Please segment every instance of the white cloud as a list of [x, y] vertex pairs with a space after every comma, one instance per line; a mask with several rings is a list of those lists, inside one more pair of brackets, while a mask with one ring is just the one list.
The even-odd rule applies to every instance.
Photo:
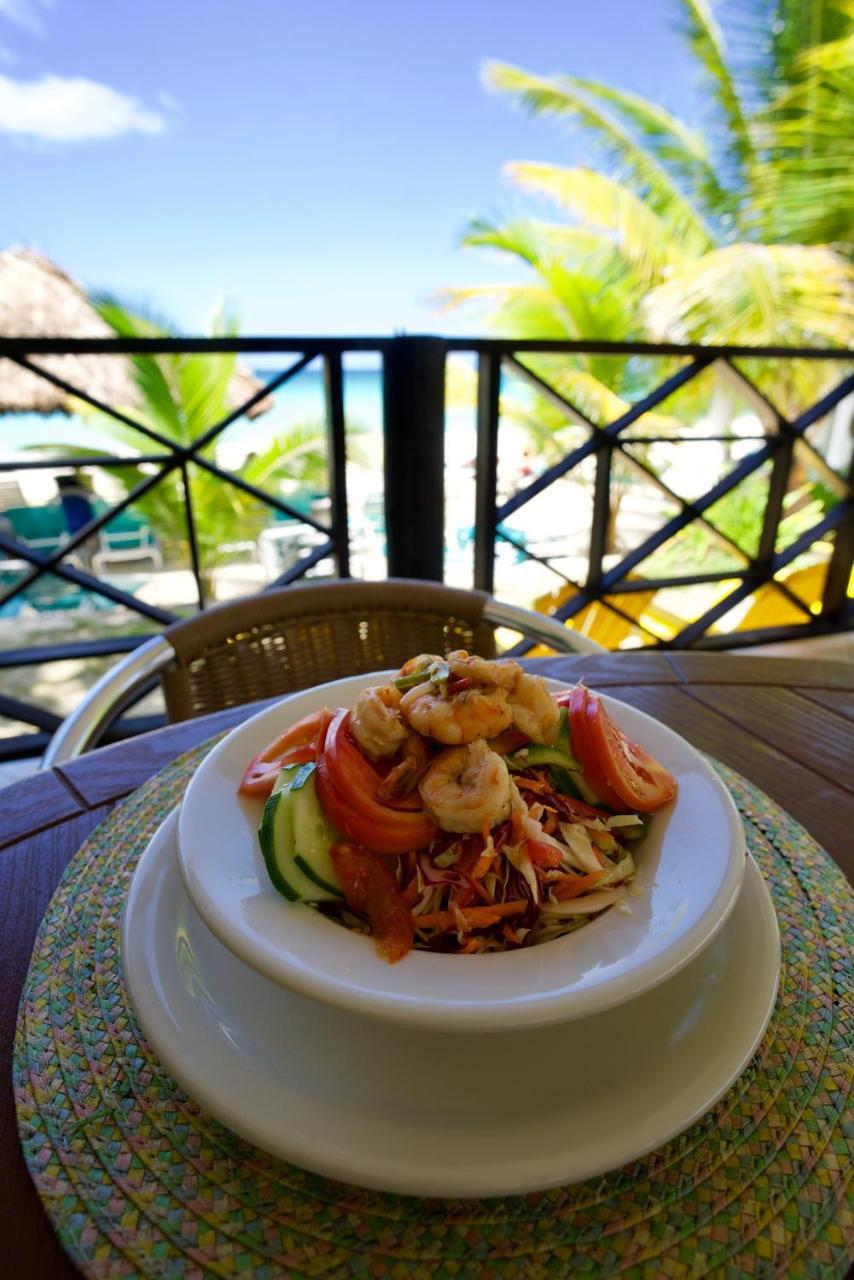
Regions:
[[42, 18], [45, 11], [51, 7], [53, 0], [0, 0], [0, 15], [35, 34], [39, 35], [43, 33], [44, 27]]
[[[167, 128], [163, 114], [146, 107], [136, 99], [98, 82], [82, 78], [66, 78], [49, 74], [32, 81], [15, 80], [0, 74], [0, 132], [59, 142], [70, 142], [113, 138], [129, 132], [160, 134]], [[0, 0], [0, 5], [8, 4], [11, 0]]]

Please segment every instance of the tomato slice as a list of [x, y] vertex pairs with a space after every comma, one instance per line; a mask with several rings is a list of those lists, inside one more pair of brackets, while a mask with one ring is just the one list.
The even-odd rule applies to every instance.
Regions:
[[380, 955], [390, 963], [398, 962], [411, 950], [414, 938], [412, 915], [393, 873], [378, 854], [367, 848], [345, 843], [331, 846], [330, 854], [348, 904], [352, 910], [367, 917]]
[[572, 690], [568, 700], [570, 732], [573, 750], [579, 760], [585, 778], [601, 802], [613, 809], [623, 808], [623, 802], [610, 785], [603, 769], [600, 754], [591, 737], [588, 716], [588, 707], [594, 698], [584, 686], [579, 685]]
[[422, 808], [402, 810], [383, 803], [377, 795], [383, 779], [361, 752], [349, 733], [350, 713], [342, 708], [333, 717], [319, 746], [316, 781], [318, 798], [328, 819], [355, 843], [379, 852], [400, 854], [425, 847], [437, 836], [437, 829]]
[[677, 795], [678, 785], [675, 779], [662, 765], [618, 728], [595, 696], [589, 695], [586, 711], [589, 746], [597, 758], [607, 783], [623, 806], [642, 812], [652, 812], [673, 799]]
[[270, 795], [281, 768], [288, 764], [302, 763], [315, 759], [317, 743], [332, 715], [331, 711], [324, 707], [320, 711], [310, 714], [288, 728], [251, 760], [245, 771], [238, 790], [242, 794], [263, 796]]
[[[399, 833], [382, 814], [378, 820], [351, 805], [334, 783], [327, 756], [322, 755], [318, 758], [315, 778], [317, 796], [324, 814], [333, 825], [350, 839], [360, 845], [383, 853], [398, 854], [409, 852], [413, 848], [409, 832]], [[389, 814], [390, 821], [397, 814]]]

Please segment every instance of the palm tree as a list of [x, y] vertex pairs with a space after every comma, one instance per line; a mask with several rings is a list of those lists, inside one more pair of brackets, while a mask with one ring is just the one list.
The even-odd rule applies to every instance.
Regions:
[[[712, 344], [849, 345], [854, 325], [854, 275], [849, 261], [854, 157], [852, 94], [854, 0], [741, 0], [740, 20], [725, 37], [707, 0], [674, 0], [683, 19], [683, 33], [714, 108], [704, 132], [637, 94], [573, 75], [542, 76], [496, 61], [485, 66], [484, 82], [535, 115], [547, 115], [581, 130], [600, 152], [602, 168], [514, 161], [505, 170], [514, 186], [556, 207], [561, 216], [472, 221], [463, 243], [492, 249], [529, 268], [527, 282], [445, 290], [449, 304], [479, 303], [497, 331], [508, 336], [614, 340], [663, 340]], [[599, 426], [613, 420], [673, 370], [670, 361], [581, 355], [524, 360]], [[732, 387], [712, 368], [644, 418], [652, 436], [676, 435], [685, 420], [734, 417]], [[828, 375], [821, 362], [750, 363], [743, 367], [784, 413], [793, 414], [820, 395]], [[541, 396], [515, 401], [510, 393], [501, 401], [504, 415], [527, 430], [546, 463], [566, 451], [571, 429], [563, 415]], [[638, 468], [615, 454], [608, 547], [615, 551], [619, 506]], [[818, 490], [800, 468], [787, 502], [806, 506]], [[634, 457], [656, 472], [662, 450], [634, 446]], [[715, 534], [695, 529], [699, 560], [714, 548]], [[756, 511], [764, 510], [763, 483], [756, 482], [749, 493]], [[749, 542], [750, 525], [740, 508], [731, 514]]]
[[[675, 0], [684, 20], [683, 33], [714, 104], [714, 117], [705, 134], [653, 102], [603, 83], [571, 75], [539, 76], [505, 63], [489, 62], [484, 82], [537, 115], [549, 115], [581, 129], [601, 151], [606, 170], [526, 162], [511, 163], [506, 170], [514, 185], [554, 203], [566, 219], [473, 223], [464, 243], [496, 248], [532, 267], [531, 283], [449, 291], [450, 301], [486, 301], [499, 330], [516, 335], [696, 341], [712, 344], [845, 344], [851, 340], [854, 299], [850, 241], [854, 165], [853, 0], [743, 0], [743, 18], [726, 39], [707, 0]], [[563, 375], [564, 388], [594, 399], [620, 389], [626, 366], [613, 360], [606, 371], [582, 359]], [[774, 393], [784, 411], [804, 402], [824, 372], [815, 364], [790, 368], [788, 384], [774, 374]]]
[[[162, 355], [135, 355], [128, 357], [139, 400], [127, 414], [178, 445], [188, 446], [226, 417], [233, 407], [229, 392], [237, 371], [234, 353], [197, 354], [183, 353]], [[190, 462], [188, 476], [203, 588], [207, 597], [213, 594], [213, 572], [227, 555], [229, 545], [255, 536], [270, 516], [262, 501]], [[283, 484], [323, 491], [328, 483], [324, 424], [311, 422], [293, 425], [262, 449], [249, 454], [236, 474], [261, 490], [279, 494]], [[133, 510], [148, 519], [168, 553], [187, 563], [188, 533], [182, 477], [179, 470], [173, 470], [133, 503]], [[149, 315], [141, 315], [107, 294], [93, 298], [94, 306], [119, 337], [167, 337], [175, 332], [170, 323]], [[80, 411], [124, 445], [138, 451], [143, 438], [140, 433], [111, 417], [81, 404]], [[112, 471], [129, 491], [145, 478], [145, 470], [130, 460], [127, 466]], [[212, 322], [211, 336], [233, 336], [237, 329], [233, 318], [221, 312]], [[213, 460], [213, 444], [203, 452]]]

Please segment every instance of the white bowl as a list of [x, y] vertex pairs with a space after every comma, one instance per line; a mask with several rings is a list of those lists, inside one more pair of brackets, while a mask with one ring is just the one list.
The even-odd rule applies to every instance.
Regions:
[[179, 866], [190, 898], [208, 927], [235, 955], [277, 983], [319, 1001], [383, 1019], [442, 1030], [503, 1030], [565, 1021], [619, 1005], [667, 979], [700, 952], [719, 930], [735, 904], [744, 872], [746, 847], [739, 814], [725, 787], [699, 753], [669, 728], [638, 710], [602, 694], [602, 702], [619, 727], [661, 761], [679, 780], [678, 799], [654, 815], [649, 833], [634, 849], [638, 869], [628, 915], [611, 908], [575, 933], [542, 945], [509, 952], [464, 957], [415, 951], [393, 966], [380, 959], [370, 938], [344, 928], [307, 905], [288, 903], [269, 882], [257, 839], [261, 802], [236, 794], [247, 761], [291, 723], [322, 706], [351, 706], [361, 689], [388, 679], [386, 672], [339, 680], [289, 697], [234, 729], [204, 760], [188, 787], [179, 815]]

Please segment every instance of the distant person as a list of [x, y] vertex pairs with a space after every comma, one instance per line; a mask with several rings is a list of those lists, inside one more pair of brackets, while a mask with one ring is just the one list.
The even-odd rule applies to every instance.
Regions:
[[92, 492], [87, 480], [77, 472], [72, 475], [62, 475], [56, 478], [67, 531], [73, 535], [93, 518], [94, 512], [92, 501]]
[[[87, 479], [77, 471], [70, 475], [62, 475], [56, 478], [67, 532], [72, 537], [94, 518], [93, 496], [91, 487]], [[74, 550], [88, 570], [91, 565], [92, 555], [95, 549], [95, 539], [90, 539]]]

